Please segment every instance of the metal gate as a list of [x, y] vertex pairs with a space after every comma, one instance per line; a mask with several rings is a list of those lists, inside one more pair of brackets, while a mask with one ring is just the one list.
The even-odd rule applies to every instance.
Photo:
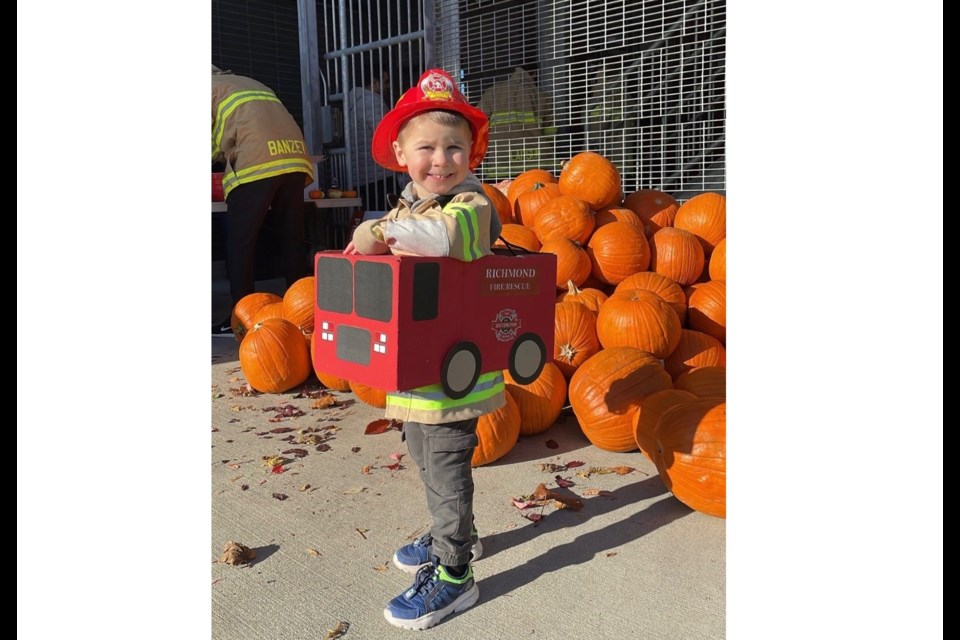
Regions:
[[514, 176], [518, 169], [538, 166], [559, 175], [563, 163], [579, 151], [590, 150], [606, 155], [620, 170], [625, 194], [644, 187], [663, 190], [682, 200], [702, 191], [725, 192], [725, 0], [369, 0], [362, 2], [319, 0], [317, 21], [322, 54], [320, 75], [329, 104], [333, 106], [332, 143], [327, 146], [331, 174], [345, 186], [359, 184], [367, 177], [356, 151], [362, 128], [353, 111], [344, 108], [345, 95], [359, 83], [369, 82], [380, 69], [391, 72], [390, 88], [382, 93], [385, 104], [390, 106], [430, 66], [442, 67], [460, 80], [462, 92], [476, 105], [494, 84], [508, 79], [519, 67], [532, 76], [546, 101], [537, 131], [491, 141], [486, 158], [476, 172], [486, 182]]

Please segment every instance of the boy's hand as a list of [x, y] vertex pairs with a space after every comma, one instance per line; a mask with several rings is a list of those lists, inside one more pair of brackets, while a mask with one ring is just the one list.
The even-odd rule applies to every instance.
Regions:
[[346, 246], [343, 251], [343, 255], [356, 255], [360, 253], [356, 248], [352, 239]]

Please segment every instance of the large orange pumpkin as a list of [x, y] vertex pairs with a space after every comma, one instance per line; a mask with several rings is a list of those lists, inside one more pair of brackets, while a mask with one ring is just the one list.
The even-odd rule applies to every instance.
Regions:
[[562, 296], [562, 301], [573, 301], [582, 304], [595, 313], [598, 313], [601, 305], [609, 297], [606, 293], [598, 288], [588, 287], [581, 288], [573, 282], [568, 282], [567, 293]]
[[642, 189], [629, 195], [624, 199], [623, 206], [635, 212], [640, 219], [647, 237], [651, 237], [663, 227], [673, 227], [679, 205], [671, 195], [655, 189]]
[[540, 250], [543, 253], [554, 253], [557, 257], [557, 269], [556, 284], [557, 288], [566, 290], [571, 282], [577, 285], [582, 284], [591, 273], [592, 266], [589, 256], [580, 244], [565, 237], [557, 236], [544, 242]]
[[553, 362], [547, 362], [537, 379], [526, 385], [519, 384], [510, 375], [508, 369], [503, 372], [505, 384], [519, 407], [521, 416], [520, 435], [535, 435], [547, 429], [556, 422], [565, 403], [567, 394], [567, 382], [560, 370]]
[[386, 394], [385, 390], [362, 384], [354, 381], [349, 381], [350, 389], [361, 401], [368, 405], [378, 408], [386, 408]]
[[650, 249], [650, 270], [663, 275], [681, 285], [688, 285], [697, 281], [703, 272], [705, 259], [702, 246], [696, 237], [688, 231], [671, 227], [666, 227], [656, 232], [649, 241]]
[[571, 378], [568, 391], [569, 400], [583, 432], [595, 447], [609, 451], [626, 452], [637, 448], [632, 421], [641, 401], [649, 394], [664, 389], [672, 388], [672, 381], [658, 359], [648, 353], [632, 347], [614, 347], [600, 351], [591, 357], [578, 368]]
[[494, 246], [506, 247], [506, 245], [504, 241], [531, 252], [540, 252], [541, 244], [533, 229], [517, 224], [508, 223], [503, 225], [500, 234], [500, 238], [493, 242]]
[[711, 280], [698, 287], [690, 297], [688, 312], [688, 324], [691, 329], [697, 330], [712, 336], [725, 344], [726, 332], [726, 291], [725, 280]]
[[656, 457], [657, 449], [655, 435], [655, 429], [659, 420], [665, 411], [679, 404], [696, 400], [698, 396], [687, 391], [678, 389], [664, 389], [650, 394], [640, 401], [639, 409], [634, 416], [633, 421], [634, 435], [638, 446], [647, 458], [656, 464]]
[[585, 151], [575, 155], [564, 165], [559, 178], [560, 193], [585, 201], [591, 210], [595, 211], [619, 202], [622, 196], [620, 174], [616, 167], [609, 159], [595, 152]]
[[307, 337], [314, 332], [314, 310], [316, 302], [315, 276], [306, 276], [293, 283], [284, 294], [282, 301], [282, 317], [294, 323]]
[[537, 212], [533, 227], [538, 237], [543, 242], [555, 237], [563, 237], [581, 244], [586, 242], [595, 229], [595, 220], [594, 215], [585, 202], [579, 199], [568, 196], [559, 196], [544, 204]]
[[631, 289], [643, 289], [651, 291], [659, 296], [673, 308], [683, 325], [685, 321], [687, 309], [687, 299], [681, 286], [666, 276], [650, 271], [642, 271], [629, 276], [618, 284], [614, 292]]
[[675, 388], [685, 390], [700, 398], [708, 398], [712, 397], [726, 399], [726, 368], [719, 366], [704, 366], [692, 369], [681, 374], [674, 380]]
[[231, 325], [233, 334], [238, 342], [242, 342], [245, 335], [255, 324], [254, 319], [261, 308], [269, 304], [281, 302], [282, 298], [277, 294], [266, 292], [254, 292], [243, 297], [234, 307], [231, 314]]
[[601, 349], [596, 330], [596, 314], [585, 305], [572, 300], [556, 303], [555, 312], [554, 363], [568, 382], [578, 367]]
[[595, 230], [586, 245], [587, 252], [591, 259], [593, 276], [606, 283], [615, 285], [634, 273], [647, 270], [650, 259], [649, 245], [642, 231], [630, 224], [623, 222], [612, 222]]
[[650, 291], [642, 289], [616, 291], [601, 307], [597, 319], [597, 333], [600, 343], [605, 349], [620, 346], [630, 346], [649, 353], [660, 359], [668, 357], [680, 342], [681, 323], [673, 308], [658, 295]]
[[726, 444], [726, 402], [718, 403], [717, 399], [700, 399], [695, 401], [680, 404], [666, 411], [659, 420], [655, 432], [657, 447], [658, 472], [665, 485], [676, 498], [694, 510], [717, 517], [726, 518], [726, 466], [725, 462]]
[[343, 378], [330, 374], [318, 371], [314, 371], [319, 381], [326, 387], [331, 390], [345, 392], [351, 391], [351, 386], [349, 381]]
[[502, 224], [513, 223], [515, 222], [512, 205], [503, 192], [495, 186], [491, 184], [483, 183], [482, 187], [485, 193], [488, 197], [493, 205]]
[[258, 310], [253, 320], [254, 325], [261, 323], [266, 320], [272, 318], [283, 318], [283, 311], [282, 298], [280, 301], [272, 303], [266, 304]]
[[312, 371], [307, 345], [301, 332], [294, 324], [282, 318], [268, 318], [262, 322], [254, 325], [241, 342], [239, 350], [239, 360], [243, 373], [251, 387], [263, 393], [282, 393], [304, 382]]
[[549, 171], [542, 169], [530, 169], [521, 173], [509, 183], [506, 195], [511, 206], [511, 210], [514, 210], [515, 204], [519, 194], [525, 192], [536, 183], [556, 183], [557, 179]]
[[643, 229], [643, 222], [635, 212], [628, 208], [622, 207], [608, 206], [596, 212], [595, 216], [596, 228], [612, 222], [618, 221], [628, 223]]
[[558, 185], [554, 183], [548, 183], [536, 182], [526, 190], [519, 193], [513, 207], [515, 219], [526, 227], [535, 228], [535, 222], [540, 210], [549, 202], [561, 195]]
[[506, 455], [517, 443], [520, 433], [521, 416], [519, 406], [508, 391], [505, 395], [505, 404], [495, 411], [485, 414], [478, 419], [477, 430], [478, 444], [475, 449], [471, 461], [471, 467], [477, 467], [492, 462]]
[[715, 246], [715, 247], [708, 264], [708, 272], [711, 280], [726, 280], [726, 266], [725, 262], [726, 254], [726, 237]]
[[725, 196], [711, 192], [704, 192], [693, 197], [682, 204], [677, 211], [674, 227], [686, 230], [694, 234], [703, 245], [705, 257], [709, 258], [714, 248], [726, 236], [725, 219]]
[[680, 340], [676, 348], [664, 361], [664, 367], [674, 380], [684, 372], [698, 367], [707, 366], [718, 366], [725, 367], [725, 347], [716, 338], [695, 330], [682, 329]]

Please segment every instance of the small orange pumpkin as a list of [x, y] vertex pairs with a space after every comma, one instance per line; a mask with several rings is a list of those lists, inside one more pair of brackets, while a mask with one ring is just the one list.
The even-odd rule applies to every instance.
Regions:
[[703, 245], [705, 258], [709, 258], [716, 244], [726, 237], [725, 216], [725, 195], [711, 192], [704, 192], [693, 197], [682, 204], [677, 211], [674, 227], [686, 230], [694, 234]]
[[596, 314], [586, 305], [569, 299], [555, 304], [554, 362], [568, 382], [578, 367], [601, 349], [596, 329]]
[[531, 252], [539, 252], [541, 248], [541, 243], [533, 230], [520, 224], [510, 223], [502, 225], [500, 236], [493, 244], [493, 246], [506, 247], [505, 241]]
[[508, 369], [503, 372], [506, 387], [517, 403], [521, 416], [520, 435], [535, 435], [547, 429], [556, 422], [565, 403], [567, 394], [567, 382], [557, 365], [551, 362], [547, 362], [537, 379], [526, 385], [517, 383], [510, 375]]
[[506, 194], [511, 206], [511, 210], [515, 210], [514, 209], [518, 195], [526, 191], [536, 183], [556, 183], [557, 179], [548, 171], [543, 169], [530, 169], [521, 173], [513, 180], [509, 183]]
[[495, 186], [491, 184], [484, 183], [482, 187], [485, 193], [488, 197], [493, 205], [502, 224], [514, 223], [515, 220], [511, 203], [503, 192]]
[[245, 296], [235, 304], [231, 314], [231, 327], [237, 342], [242, 342], [244, 336], [253, 326], [256, 315], [264, 305], [283, 301], [279, 295], [267, 292], [255, 292]]
[[646, 352], [632, 347], [612, 347], [598, 352], [581, 365], [572, 376], [568, 389], [569, 399], [582, 431], [595, 447], [609, 451], [626, 452], [637, 448], [632, 421], [641, 401], [648, 395], [656, 391], [672, 388], [670, 377], [657, 358]]
[[540, 250], [543, 253], [551, 253], [557, 255], [557, 268], [556, 285], [558, 289], [567, 289], [571, 282], [578, 285], [583, 283], [590, 274], [592, 266], [589, 256], [579, 243], [561, 236], [556, 236], [544, 242]]
[[726, 403], [713, 399], [699, 399], [691, 402], [679, 404], [667, 410], [659, 420], [655, 430], [659, 474], [665, 485], [676, 498], [694, 510], [720, 518], [726, 518], [726, 466], [725, 462], [726, 446]]
[[559, 178], [560, 193], [585, 201], [591, 210], [595, 211], [619, 202], [622, 195], [620, 174], [616, 167], [609, 159], [595, 152], [585, 151], [575, 155], [564, 165]]
[[697, 281], [703, 271], [705, 259], [702, 246], [696, 236], [686, 230], [670, 227], [666, 227], [656, 232], [649, 241], [651, 254], [650, 265], [651, 271], [661, 274], [682, 285], [688, 285]]
[[712, 336], [725, 344], [726, 332], [726, 286], [724, 280], [711, 280], [698, 287], [690, 297], [688, 312], [688, 323], [691, 329], [697, 330]]
[[542, 205], [537, 211], [533, 227], [539, 239], [543, 242], [555, 237], [563, 237], [581, 244], [585, 243], [593, 232], [596, 225], [594, 215], [585, 202], [579, 199], [568, 196], [558, 196]]
[[664, 275], [649, 271], [642, 271], [629, 276], [616, 286], [615, 292], [630, 289], [644, 289], [655, 293], [671, 306], [677, 314], [682, 324], [685, 323], [687, 308], [687, 300], [680, 285]]
[[664, 389], [650, 394], [640, 401], [639, 408], [633, 419], [634, 434], [638, 446], [647, 458], [656, 463], [657, 450], [655, 434], [655, 429], [659, 420], [665, 411], [679, 404], [696, 400], [698, 396], [688, 391], [677, 389]]
[[386, 408], [386, 393], [384, 390], [362, 384], [351, 380], [349, 383], [351, 391], [363, 402], [368, 405], [378, 408]]
[[478, 467], [495, 461], [506, 455], [516, 444], [520, 434], [521, 414], [517, 403], [509, 391], [505, 393], [505, 404], [495, 411], [482, 415], [478, 420], [476, 432], [479, 444], [475, 447], [471, 461], [471, 467]]
[[673, 227], [679, 205], [671, 195], [655, 189], [642, 189], [629, 195], [624, 199], [623, 206], [634, 211], [641, 220], [645, 233], [649, 239], [663, 227]]
[[600, 343], [605, 349], [620, 346], [630, 346], [649, 353], [660, 359], [668, 357], [679, 344], [681, 332], [681, 323], [674, 309], [658, 295], [643, 288], [617, 291], [601, 306], [597, 318], [597, 333]]
[[676, 348], [664, 361], [664, 367], [673, 379], [694, 368], [705, 366], [716, 366], [725, 367], [725, 349], [718, 339], [701, 332], [682, 328], [680, 340]]
[[308, 336], [314, 332], [314, 310], [316, 302], [316, 294], [315, 277], [311, 275], [301, 278], [292, 284], [284, 294], [282, 301], [282, 317], [289, 320], [299, 327], [304, 334]]
[[592, 274], [600, 280], [608, 284], [615, 285], [634, 273], [648, 270], [650, 258], [649, 245], [642, 231], [634, 226], [624, 222], [612, 222], [595, 230], [587, 243], [586, 248], [592, 264]]
[[312, 368], [303, 335], [297, 327], [283, 318], [268, 318], [262, 322], [255, 324], [243, 339], [239, 349], [239, 358], [241, 369], [251, 387], [263, 393], [281, 393], [303, 383], [310, 375]]

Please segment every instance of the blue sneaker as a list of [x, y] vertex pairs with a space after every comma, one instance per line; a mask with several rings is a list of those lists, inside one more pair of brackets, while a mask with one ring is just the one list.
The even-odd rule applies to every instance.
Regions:
[[384, 617], [391, 624], [404, 629], [422, 630], [433, 627], [451, 614], [463, 611], [474, 605], [479, 597], [479, 589], [475, 582], [472, 567], [468, 566], [467, 574], [462, 578], [453, 578], [443, 566], [432, 560], [430, 564], [421, 568], [415, 578], [413, 585], [406, 591], [390, 601], [384, 611]]
[[[413, 542], [402, 547], [396, 551], [393, 557], [393, 562], [398, 569], [411, 574], [416, 573], [422, 567], [432, 562], [432, 537], [429, 532], [419, 537]], [[471, 562], [480, 559], [483, 549], [477, 532], [474, 527], [471, 532], [474, 542], [471, 551]]]

